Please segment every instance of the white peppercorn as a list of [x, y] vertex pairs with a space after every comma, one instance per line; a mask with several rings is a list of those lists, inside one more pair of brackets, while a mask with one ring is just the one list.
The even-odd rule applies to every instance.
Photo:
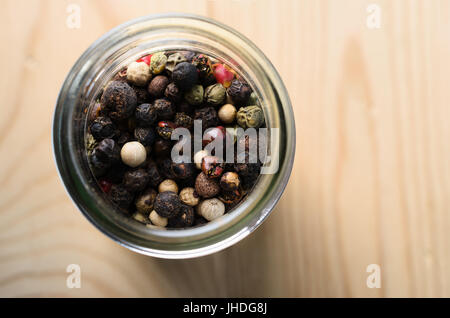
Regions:
[[199, 203], [200, 199], [199, 195], [195, 192], [195, 189], [191, 187], [187, 187], [187, 188], [182, 189], [179, 195], [180, 200], [185, 204], [194, 207], [192, 206], [196, 206]]
[[211, 221], [216, 219], [225, 214], [225, 206], [220, 200], [216, 198], [211, 198], [213, 199], [208, 199], [201, 202], [198, 207], [197, 212], [200, 215], [206, 219], [206, 220]]
[[236, 117], [237, 110], [236, 109], [232, 104], [225, 104], [219, 109], [218, 114], [219, 118], [222, 122], [226, 124], [230, 124], [233, 123]]
[[160, 183], [160, 184], [158, 188], [159, 193], [169, 191], [173, 192], [178, 193], [178, 187], [176, 182], [170, 179], [167, 179]]
[[120, 153], [123, 163], [133, 168], [138, 166], [143, 163], [146, 159], [147, 153], [145, 147], [140, 143], [136, 141], [131, 141], [133, 142], [128, 142], [124, 144], [122, 148]]
[[149, 81], [151, 77], [150, 69], [148, 65], [144, 62], [131, 62], [127, 69], [127, 80], [131, 83], [138, 86], [142, 86], [146, 85]]
[[150, 213], [149, 218], [153, 225], [160, 227], [166, 227], [168, 223], [168, 219], [159, 215], [155, 210], [154, 210]]

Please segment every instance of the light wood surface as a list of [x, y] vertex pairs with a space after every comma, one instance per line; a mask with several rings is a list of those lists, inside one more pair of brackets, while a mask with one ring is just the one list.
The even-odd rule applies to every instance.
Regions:
[[[289, 1], [224, 0], [206, 1], [16, 1], [0, 0], [1, 69], [0, 88], [0, 296], [106, 296], [187, 296], [347, 297], [450, 296], [450, 135], [449, 114], [450, 1], [331, 0]], [[291, 96], [297, 127], [297, 151], [292, 176], [282, 199], [268, 220], [253, 234], [235, 246], [214, 255], [192, 260], [160, 260], [136, 254], [118, 245], [96, 230], [76, 209], [67, 195], [57, 175], [52, 155], [51, 124], [54, 106], [60, 86], [73, 63], [92, 42], [110, 28], [137, 16], [168, 11], [191, 12], [211, 17], [239, 30], [263, 50], [281, 74]], [[66, 288], [66, 266], [73, 263], [81, 266], [81, 289]], [[382, 10], [380, 29], [370, 29], [366, 25], [367, 5], [377, 3]], [[81, 29], [68, 29], [66, 8], [72, 2], [81, 7]], [[379, 263], [381, 270], [381, 288], [368, 289], [366, 266]]]

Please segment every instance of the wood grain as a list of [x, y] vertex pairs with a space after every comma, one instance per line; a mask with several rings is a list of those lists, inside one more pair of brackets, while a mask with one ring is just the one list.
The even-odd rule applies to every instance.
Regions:
[[[449, 108], [450, 2], [434, 0], [387, 1], [327, 0], [307, 1], [286, 0], [192, 1], [2, 1], [0, 13], [1, 62], [0, 172], [0, 296], [61, 296], [65, 297], [188, 296], [347, 297], [450, 296], [450, 209], [450, 147]], [[51, 119], [58, 91], [72, 64], [93, 41], [110, 28], [137, 16], [168, 11], [191, 12], [211, 17], [235, 28], [254, 41], [272, 61], [284, 80], [292, 99], [297, 127], [297, 152], [293, 173], [282, 199], [271, 216], [255, 233], [235, 246], [214, 255], [192, 260], [161, 260], [138, 255], [119, 246], [101, 234], [80, 215], [67, 196], [57, 175], [52, 156], [51, 139]], [[80, 264], [82, 271], [82, 289], [67, 289], [65, 268], [70, 263]], [[78, 3], [83, 11], [81, 29], [66, 28], [66, 8], [69, 3]], [[382, 9], [381, 29], [370, 29], [366, 27], [367, 5], [377, 3]], [[380, 264], [382, 285], [378, 290], [366, 287], [368, 264]]]

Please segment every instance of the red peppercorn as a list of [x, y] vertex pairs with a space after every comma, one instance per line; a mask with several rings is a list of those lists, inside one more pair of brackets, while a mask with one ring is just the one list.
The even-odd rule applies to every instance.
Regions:
[[99, 181], [99, 184], [101, 188], [104, 193], [109, 193], [111, 189], [112, 185], [110, 182], [104, 179], [103, 179]]
[[140, 58], [135, 62], [144, 62], [148, 65], [150, 65], [152, 55], [151, 54], [149, 55], [144, 56]]
[[211, 67], [213, 67], [213, 73], [218, 83], [222, 84], [225, 88], [230, 87], [231, 83], [234, 78], [234, 74], [229, 67], [223, 64], [215, 64]]

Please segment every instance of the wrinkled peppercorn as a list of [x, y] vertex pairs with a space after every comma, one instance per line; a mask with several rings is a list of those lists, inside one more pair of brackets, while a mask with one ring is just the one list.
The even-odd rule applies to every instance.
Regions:
[[120, 148], [114, 140], [112, 139], [107, 138], [98, 143], [98, 144], [94, 149], [92, 153], [92, 155], [102, 162], [110, 166], [120, 161]]
[[200, 80], [205, 79], [208, 75], [212, 74], [212, 69], [210, 60], [207, 56], [203, 54], [200, 54], [195, 56], [192, 60], [192, 64], [195, 65], [198, 71]]
[[194, 113], [194, 107], [185, 101], [181, 101], [183, 102], [178, 103], [177, 108], [177, 112], [184, 113], [190, 116]]
[[175, 123], [176, 127], [183, 127], [189, 129], [191, 129], [193, 126], [193, 120], [191, 117], [184, 113], [176, 113], [175, 116], [174, 125]]
[[225, 101], [226, 93], [226, 89], [219, 83], [208, 86], [205, 90], [204, 95], [204, 97], [205, 101], [210, 104], [216, 106], [222, 105]]
[[252, 105], [252, 106], [241, 107], [237, 113], [236, 120], [237, 118], [237, 123], [243, 128], [245, 129], [250, 128], [258, 128], [262, 126], [264, 122], [264, 115], [262, 110], [260, 107]]
[[151, 80], [148, 87], [148, 91], [150, 95], [157, 98], [163, 96], [167, 87], [169, 83], [169, 81], [167, 77], [162, 75], [158, 75]]
[[170, 191], [165, 191], [167, 192], [162, 192], [157, 195], [154, 204], [154, 209], [159, 215], [163, 217], [170, 218], [175, 217], [179, 212], [182, 204], [177, 194]]
[[160, 157], [169, 156], [171, 152], [172, 146], [172, 142], [169, 140], [159, 138], [154, 142], [153, 147], [153, 153], [158, 157]]
[[135, 202], [135, 204], [137, 211], [143, 214], [149, 214], [153, 209], [154, 202], [156, 198], [157, 194], [157, 193], [154, 189], [150, 188], [146, 190], [142, 193], [142, 194], [138, 196]]
[[202, 85], [194, 85], [187, 91], [186, 92], [184, 96], [185, 100], [190, 104], [195, 106], [200, 105], [204, 102], [203, 101], [204, 90]]
[[247, 84], [240, 80], [234, 79], [236, 80], [233, 80], [230, 86], [227, 90], [227, 92], [230, 97], [236, 106], [237, 105], [246, 105], [252, 92], [252, 91], [248, 84]]
[[197, 83], [198, 78], [198, 74], [197, 70], [195, 66], [187, 62], [183, 62], [178, 64], [177, 64], [172, 73], [172, 79], [178, 87], [182, 90], [187, 90]]
[[224, 166], [223, 162], [220, 162], [218, 157], [214, 156], [204, 156], [202, 160], [201, 166], [203, 173], [210, 178], [217, 178], [221, 176], [224, 170]]
[[158, 160], [157, 165], [158, 165], [158, 169], [161, 175], [162, 176], [166, 179], [175, 179], [175, 176], [174, 176], [171, 168], [173, 163], [171, 159], [169, 158], [166, 158]]
[[168, 99], [162, 98], [154, 101], [154, 107], [156, 107], [157, 112], [159, 120], [169, 120], [174, 116], [175, 112], [175, 108], [172, 102], [171, 103]]
[[182, 95], [179, 89], [175, 83], [169, 83], [166, 88], [164, 94], [164, 96], [172, 102], [174, 103], [178, 103], [181, 100], [182, 96]]
[[135, 115], [136, 121], [139, 126], [145, 127], [149, 127], [157, 122], [157, 109], [154, 105], [150, 104], [142, 104], [138, 106], [137, 106], [135, 111]]
[[182, 204], [181, 203], [180, 208], [178, 215], [169, 219], [169, 226], [175, 228], [181, 228], [193, 226], [195, 217], [194, 209], [188, 205]]
[[198, 194], [199, 195], [204, 198], [210, 198], [214, 197], [219, 194], [220, 190], [220, 188], [218, 180], [213, 178], [208, 178], [205, 173], [201, 172], [197, 177], [195, 183], [195, 189]]
[[101, 102], [104, 108], [109, 111], [110, 118], [114, 120], [126, 119], [132, 115], [137, 105], [137, 97], [135, 91], [127, 83], [119, 81], [111, 81], [105, 89], [103, 93], [101, 98]]
[[171, 166], [172, 173], [176, 179], [187, 179], [193, 177], [196, 171], [195, 166], [193, 163], [177, 163], [173, 162]]
[[124, 186], [128, 191], [135, 192], [143, 190], [147, 185], [149, 181], [149, 175], [146, 170], [141, 168], [142, 169], [138, 169], [126, 172], [124, 176], [123, 183]]
[[171, 138], [172, 133], [175, 128], [175, 124], [171, 122], [165, 121], [161, 121], [158, 123], [158, 127], [156, 129], [157, 132], [160, 137], [167, 140], [170, 140]]
[[151, 128], [137, 127], [134, 132], [134, 136], [142, 145], [146, 146], [150, 146], [154, 143], [156, 136], [154, 130]]
[[202, 129], [204, 130], [210, 127], [213, 127], [218, 125], [219, 124], [219, 120], [217, 112], [214, 107], [207, 107], [195, 110], [194, 115], [194, 120], [202, 120]]
[[220, 180], [220, 186], [226, 191], [233, 191], [239, 188], [240, 184], [240, 180], [238, 174], [234, 172], [225, 172], [222, 176]]
[[97, 117], [93, 122], [90, 127], [90, 131], [93, 137], [98, 141], [99, 141], [106, 138], [112, 138], [115, 136], [116, 132], [116, 127], [112, 122], [110, 118], [106, 117]]
[[150, 99], [150, 96], [146, 88], [134, 86], [132, 87], [136, 95], [137, 99], [137, 105], [148, 103]]
[[109, 195], [111, 199], [115, 204], [124, 209], [126, 209], [130, 206], [134, 199], [134, 195], [130, 192], [122, 185], [112, 185]]
[[177, 64], [188, 61], [187, 60], [186, 57], [180, 53], [176, 52], [169, 55], [168, 58], [166, 65], [166, 70], [170, 71], [168, 72], [173, 72], [173, 71]]
[[163, 180], [163, 178], [160, 173], [158, 169], [157, 165], [154, 161], [150, 160], [148, 163], [147, 168], [147, 172], [149, 176], [149, 185], [154, 188], [158, 187], [158, 186]]

